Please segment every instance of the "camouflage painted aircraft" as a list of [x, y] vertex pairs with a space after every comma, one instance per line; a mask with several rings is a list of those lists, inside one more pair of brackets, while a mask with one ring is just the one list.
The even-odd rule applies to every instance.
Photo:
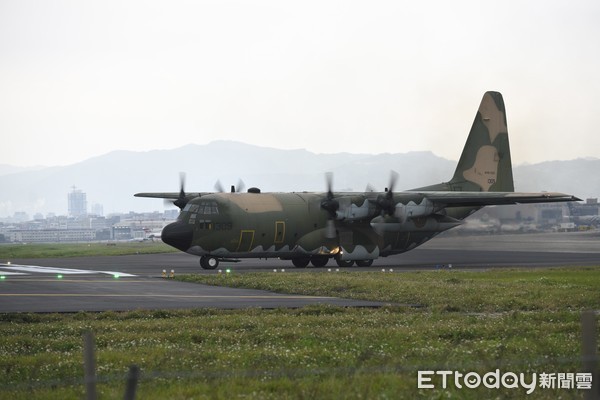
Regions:
[[577, 201], [576, 197], [560, 193], [528, 193], [514, 192], [512, 170], [504, 102], [500, 92], [488, 92], [484, 95], [453, 177], [447, 182], [396, 193], [392, 190], [397, 174], [393, 173], [389, 188], [384, 192], [345, 193], [333, 191], [331, 174], [327, 175], [327, 193], [262, 193], [256, 188], [249, 189], [247, 193], [185, 193], [182, 180], [180, 193], [139, 193], [134, 196], [169, 199], [181, 209], [178, 219], [162, 230], [162, 241], [182, 251], [199, 256], [202, 268], [215, 269], [221, 261], [238, 261], [243, 258], [278, 258], [291, 261], [298, 268], [306, 267], [309, 263], [316, 267], [325, 266], [332, 257], [341, 266], [370, 266], [375, 259], [402, 253], [415, 248], [442, 232], [462, 224], [462, 220], [484, 206], [491, 205]]

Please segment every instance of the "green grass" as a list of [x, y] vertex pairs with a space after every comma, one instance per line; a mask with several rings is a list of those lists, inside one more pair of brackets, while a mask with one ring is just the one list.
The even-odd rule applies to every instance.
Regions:
[[600, 267], [579, 267], [571, 268], [490, 270], [486, 271], [432, 271], [399, 273], [379, 272], [357, 272], [306, 273], [302, 272], [195, 275], [177, 276], [178, 280], [214, 285], [260, 289], [283, 293], [323, 296], [331, 296], [405, 304], [420, 305], [436, 311], [488, 312], [527, 311], [541, 310], [554, 311], [600, 309]]
[[107, 256], [141, 254], [152, 254], [159, 253], [176, 252], [177, 250], [161, 242], [155, 242], [147, 241], [145, 242], [116, 242], [116, 245], [109, 245], [105, 243], [44, 243], [22, 244], [6, 244], [0, 245], [0, 262], [4, 262], [20, 258], [39, 258], [62, 257], [93, 256]]
[[[194, 276], [181, 278], [211, 283], [281, 289], [296, 292], [423, 304], [422, 308], [391, 306], [373, 309], [314, 306], [297, 309], [283, 309], [147, 311], [63, 314], [0, 314], [0, 399], [66, 399], [83, 397], [82, 334], [89, 329], [95, 333], [100, 398], [122, 398], [128, 366], [136, 363], [142, 370], [138, 399], [287, 399], [506, 398], [526, 398], [524, 389], [456, 389], [452, 383], [447, 390], [417, 390], [417, 370], [440, 370], [477, 371], [482, 375], [498, 368], [505, 373], [580, 372], [580, 310], [600, 308], [600, 268], [548, 269], [482, 272], [366, 273], [295, 273]], [[582, 390], [551, 390], [538, 388], [530, 398], [582, 398]]]

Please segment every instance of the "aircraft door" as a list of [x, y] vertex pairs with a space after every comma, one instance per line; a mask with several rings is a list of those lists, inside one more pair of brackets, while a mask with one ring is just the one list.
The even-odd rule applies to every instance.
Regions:
[[251, 251], [254, 238], [254, 235], [255, 231], [253, 230], [242, 230], [240, 234], [240, 239], [237, 250], [235, 251], [242, 252], [246, 252]]
[[274, 243], [283, 243], [285, 239], [285, 222], [283, 221], [276, 221], [275, 224], [275, 234]]

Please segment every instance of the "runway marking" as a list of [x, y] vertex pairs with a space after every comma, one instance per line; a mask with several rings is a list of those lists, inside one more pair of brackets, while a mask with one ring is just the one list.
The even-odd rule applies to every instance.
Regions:
[[[26, 278], [28, 279], [12, 279], [8, 282], [46, 282], [69, 283], [120, 283], [119, 278], [107, 279], [88, 279], [84, 278], [78, 279], [60, 279], [56, 278], [48, 279]], [[165, 281], [157, 280], [134, 280], [128, 279], [122, 282], [131, 283], [162, 283]], [[26, 274], [14, 273], [16, 275], [24, 275], [31, 276]], [[7, 276], [11, 274], [8, 272]], [[2, 272], [0, 275], [4, 275]], [[20, 276], [15, 278], [21, 278]]]
[[38, 273], [55, 274], [72, 275], [79, 274], [77, 275], [89, 274], [105, 274], [122, 277], [132, 277], [137, 275], [113, 271], [105, 271], [87, 270], [67, 268], [61, 268], [37, 266], [30, 265], [8, 264], [0, 263], [0, 269], [12, 271], [22, 271], [26, 273]]
[[257, 295], [179, 295], [157, 294], [89, 294], [49, 293], [34, 293], [30, 294], [24, 293], [16, 293], [12, 294], [0, 293], [0, 297], [154, 297], [177, 298], [217, 298], [221, 299], [225, 298], [230, 299], [271, 299], [275, 300], [294, 299], [339, 299], [335, 297], [305, 296], [299, 295], [295, 296], [273, 295], [275, 296]]

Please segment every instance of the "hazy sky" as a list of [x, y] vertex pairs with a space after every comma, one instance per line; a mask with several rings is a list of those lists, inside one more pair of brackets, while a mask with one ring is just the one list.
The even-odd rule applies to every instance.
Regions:
[[66, 165], [117, 149], [146, 150], [177, 147], [190, 143], [204, 144], [221, 138], [277, 148], [304, 148], [319, 153], [345, 152], [372, 153], [429, 150], [448, 159], [458, 159], [481, 98], [486, 90], [502, 91], [506, 104], [514, 164], [600, 155], [600, 1], [580, 1], [293, 1], [48, 1], [0, 0], [0, 164], [31, 165]]

